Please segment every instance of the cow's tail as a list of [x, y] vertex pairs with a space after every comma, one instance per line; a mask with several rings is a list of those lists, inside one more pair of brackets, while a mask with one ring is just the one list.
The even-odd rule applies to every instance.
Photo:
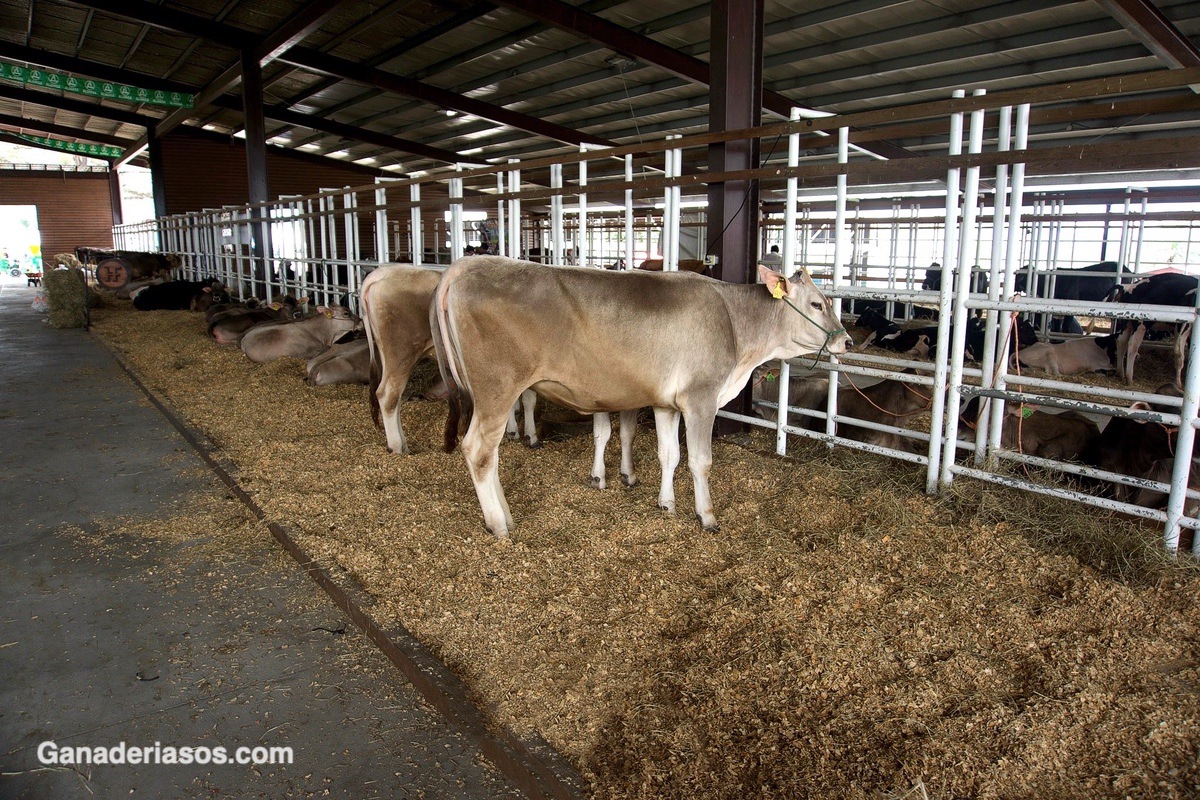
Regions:
[[468, 382], [464, 379], [463, 367], [449, 307], [448, 289], [456, 274], [449, 270], [438, 284], [430, 310], [430, 326], [440, 373], [443, 381], [447, 386], [449, 411], [444, 432], [444, 448], [447, 453], [452, 452], [457, 445], [459, 437], [464, 433], [473, 415], [473, 400]]
[[372, 421], [378, 430], [384, 429], [377, 391], [381, 383], [382, 377], [381, 357], [379, 352], [377, 336], [372, 323], [373, 316], [371, 312], [370, 297], [373, 282], [366, 282], [362, 289], [361, 301], [363, 326], [367, 340], [370, 359], [369, 374], [369, 390], [368, 394]]
[[1119, 283], [1112, 286], [1107, 292], [1104, 297], [1104, 302], [1120, 302], [1125, 292], [1125, 287]]

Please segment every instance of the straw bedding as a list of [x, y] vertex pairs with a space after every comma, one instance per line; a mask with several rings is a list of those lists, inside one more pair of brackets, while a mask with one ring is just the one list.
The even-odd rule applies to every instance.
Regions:
[[968, 482], [941, 499], [923, 495], [921, 475], [902, 464], [800, 442], [789, 460], [771, 456], [772, 439], [759, 432], [715, 444], [712, 483], [721, 532], [705, 533], [693, 519], [690, 479], [682, 469], [676, 479], [678, 517], [655, 510], [658, 470], [652, 428], [644, 427], [635, 441], [640, 487], [589, 489], [591, 436], [567, 438], [533, 451], [511, 442], [501, 448], [501, 476], [517, 525], [510, 543], [487, 535], [461, 455], [439, 452], [444, 405], [413, 399], [402, 410], [413, 456], [392, 456], [370, 423], [364, 386], [307, 387], [298, 360], [256, 365], [205, 338], [202, 318], [185, 312], [136, 313], [125, 304], [96, 312], [95, 331], [123, 352], [133, 367], [236, 464], [239, 479], [271, 516], [295, 528], [312, 556], [344, 569], [378, 601], [371, 613], [403, 623], [464, 678], [495, 722], [544, 736], [583, 772], [596, 798], [900, 797], [1181, 798], [1200, 796], [1200, 585], [1195, 568], [1162, 558], [1155, 531], [1099, 512]]

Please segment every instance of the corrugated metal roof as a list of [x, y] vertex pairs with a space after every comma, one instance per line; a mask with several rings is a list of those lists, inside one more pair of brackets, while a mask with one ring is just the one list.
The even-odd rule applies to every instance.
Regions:
[[[959, 86], [999, 90], [1163, 69], [1163, 63], [1097, 3], [1072, 0], [851, 0], [846, 3], [772, 0], [765, 5], [764, 86], [803, 106], [834, 112], [862, 111], [947, 96]], [[301, 46], [622, 144], [648, 140], [674, 129], [704, 131], [710, 91], [630, 52], [620, 53], [574, 33], [547, 26], [518, 11], [465, 0], [343, 0]], [[20, 46], [74, 61], [80, 75], [106, 67], [152, 89], [162, 82], [198, 92], [239, 60], [235, 41], [201, 37], [203, 31], [141, 18], [146, 6], [83, 0], [0, 0], [0, 55], [12, 61]], [[265, 102], [307, 116], [314, 124], [323, 119], [486, 159], [570, 151], [563, 142], [465, 114], [447, 115], [441, 106], [282, 61], [264, 66]], [[594, 0], [572, 4], [704, 62], [709, 56], [710, 4], [688, 0]], [[309, 3], [290, 0], [164, 0], [154, 8], [216, 22], [256, 38], [277, 30]], [[326, 154], [347, 150], [349, 160], [374, 157], [380, 165], [403, 163], [406, 169], [425, 169], [435, 161], [306, 127], [268, 121], [268, 135], [276, 143]], [[135, 140], [145, 131], [138, 125], [52, 108], [61, 93], [46, 91], [45, 105], [5, 96], [0, 86], [0, 113]], [[1176, 111], [1147, 115], [1109, 134], [1115, 137], [1197, 128], [1199, 114]], [[1194, 44], [1200, 32], [1200, 0], [1155, 0], [1156, 7]], [[224, 107], [197, 109], [187, 123], [230, 134], [241, 127], [235, 86]], [[1066, 124], [1034, 131], [1035, 141], [1067, 141], [1078, 134]], [[924, 133], [894, 142], [917, 150], [935, 145], [937, 136]], [[167, 108], [107, 103], [155, 119], [167, 115]]]

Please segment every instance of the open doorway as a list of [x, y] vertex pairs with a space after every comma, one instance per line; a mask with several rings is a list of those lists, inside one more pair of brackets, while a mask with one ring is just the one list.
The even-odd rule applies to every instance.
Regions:
[[7, 277], [20, 277], [33, 273], [42, 273], [41, 239], [38, 224], [37, 208], [33, 205], [0, 205], [0, 273]]

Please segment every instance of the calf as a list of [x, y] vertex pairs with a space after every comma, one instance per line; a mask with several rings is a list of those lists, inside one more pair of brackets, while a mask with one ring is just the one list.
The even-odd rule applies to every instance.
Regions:
[[336, 343], [326, 350], [310, 359], [306, 366], [306, 382], [314, 386], [321, 386], [337, 384], [369, 384], [370, 362], [369, 345], [365, 338], [358, 338], [347, 342]]
[[1112, 334], [1102, 337], [1089, 337], [1057, 343], [1039, 343], [1022, 347], [1013, 356], [1013, 361], [1025, 366], [1043, 369], [1053, 375], [1074, 375], [1091, 371], [1107, 372], [1113, 370], [1115, 365], [1116, 335]]
[[[1103, 470], [1133, 477], [1146, 476], [1160, 460], [1173, 460], [1176, 434], [1174, 430], [1160, 423], [1142, 421], [1126, 417], [1113, 416], [1103, 430], [1082, 452], [1081, 459], [1084, 463]], [[1136, 492], [1136, 488], [1120, 483], [1112, 483], [1107, 486], [1110, 493], [1116, 500], [1129, 501]], [[1130, 409], [1151, 409], [1148, 404], [1139, 402], [1132, 405]]]
[[658, 505], [674, 511], [673, 474], [679, 459], [678, 425], [681, 413], [686, 421], [688, 461], [693, 476], [696, 513], [707, 530], [717, 528], [709, 491], [712, 429], [717, 409], [738, 394], [757, 365], [774, 358], [788, 358], [818, 351], [844, 353], [850, 341], [823, 294], [804, 270], [788, 278], [760, 266], [761, 285], [733, 285], [690, 273], [622, 272], [543, 266], [490, 256], [459, 259], [438, 285], [432, 309], [434, 340], [440, 368], [450, 390], [450, 411], [446, 432], [447, 451], [454, 448], [463, 425], [466, 429], [462, 447], [488, 529], [503, 538], [514, 525], [498, 476], [498, 449], [508, 411], [522, 391], [531, 387], [553, 401], [584, 414], [654, 407], [663, 477]]
[[208, 324], [208, 332], [221, 344], [239, 345], [245, 333], [259, 324], [290, 321], [303, 313], [292, 301], [292, 305], [285, 302], [276, 302], [263, 306], [228, 309], [212, 316]]
[[262, 363], [284, 357], [308, 359], [317, 355], [361, 327], [361, 321], [344, 308], [336, 307], [319, 307], [313, 317], [297, 321], [260, 324], [247, 331], [241, 341], [241, 349], [251, 361]]
[[[1003, 417], [1000, 443], [1003, 448], [1017, 451], [1023, 454], [1060, 461], [1077, 460], [1099, 434], [1099, 427], [1085, 416], [1075, 411], [1045, 412], [1030, 404], [1008, 403]], [[979, 418], [980, 399], [976, 395], [965, 405], [960, 415], [960, 437], [968, 437], [967, 430], [974, 430]]]

